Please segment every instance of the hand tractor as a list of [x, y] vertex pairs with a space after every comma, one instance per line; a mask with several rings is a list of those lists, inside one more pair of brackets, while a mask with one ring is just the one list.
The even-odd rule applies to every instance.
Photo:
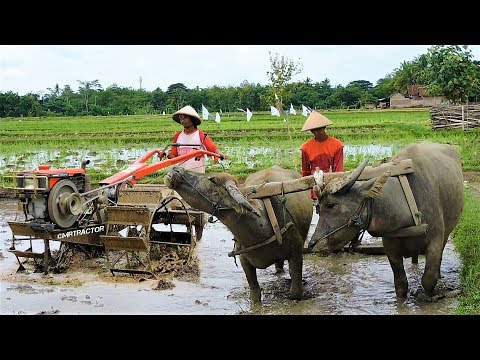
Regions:
[[[192, 209], [172, 190], [161, 184], [144, 184], [138, 183], [140, 179], [159, 170], [192, 158], [197, 158], [205, 155], [214, 157], [217, 162], [220, 155], [201, 149], [202, 145], [198, 145], [197, 149], [187, 154], [170, 159], [165, 158], [167, 146], [164, 150], [152, 150], [122, 171], [100, 182], [98, 186], [92, 189], [86, 170], [89, 160], [83, 161], [80, 168], [53, 169], [48, 165], [39, 165], [38, 169], [22, 171], [9, 176], [13, 186], [4, 186], [13, 190], [14, 195], [19, 201], [19, 208], [25, 216], [24, 221], [8, 221], [13, 237], [10, 250], [17, 258], [20, 265], [18, 271], [26, 270], [19, 258], [31, 258], [42, 266], [45, 274], [51, 269], [58, 269], [68, 245], [75, 244], [81, 248], [93, 248], [106, 251], [107, 263], [113, 276], [115, 272], [154, 274], [151, 264], [151, 254], [154, 246], [172, 246], [176, 248], [187, 246], [191, 249], [197, 240], [192, 229], [205, 226], [205, 213]], [[25, 251], [15, 250], [15, 240], [30, 240], [30, 247]], [[33, 252], [32, 240], [44, 240], [44, 253]], [[55, 258], [50, 253], [50, 241], [60, 241], [60, 247]], [[110, 261], [108, 251], [116, 251], [116, 260]], [[123, 257], [128, 264], [123, 268], [118, 265]], [[160, 158], [157, 162], [148, 162], [155, 154]], [[178, 231], [178, 225], [184, 225], [185, 231]], [[187, 253], [189, 261], [192, 250]], [[131, 266], [134, 258], [136, 266]], [[168, 146], [181, 146], [177, 143]], [[138, 264], [142, 265], [140, 270]]]

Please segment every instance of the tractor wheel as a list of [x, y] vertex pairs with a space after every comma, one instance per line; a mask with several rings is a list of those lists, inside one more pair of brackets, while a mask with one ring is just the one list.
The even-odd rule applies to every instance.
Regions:
[[62, 179], [53, 186], [48, 198], [48, 213], [52, 222], [64, 229], [71, 227], [76, 221], [78, 219], [78, 215], [73, 215], [70, 210], [67, 204], [67, 200], [70, 195], [74, 193], [78, 194], [78, 190], [75, 184], [70, 180], [66, 179]]

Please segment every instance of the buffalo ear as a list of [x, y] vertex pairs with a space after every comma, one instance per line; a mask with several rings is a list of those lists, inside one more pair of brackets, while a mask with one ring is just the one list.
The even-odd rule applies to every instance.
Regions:
[[216, 177], [212, 176], [207, 176], [207, 179], [214, 183], [214, 184], [218, 184], [218, 179]]
[[370, 189], [364, 194], [365, 197], [376, 198], [379, 196], [382, 189], [384, 185], [388, 179], [391, 175], [391, 171], [388, 171], [383, 174], [377, 177], [374, 182]]

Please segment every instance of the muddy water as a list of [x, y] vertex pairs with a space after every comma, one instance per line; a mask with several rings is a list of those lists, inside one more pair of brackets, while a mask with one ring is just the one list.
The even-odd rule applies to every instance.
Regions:
[[[178, 314], [183, 315], [206, 314], [322, 314], [451, 314], [457, 303], [455, 296], [442, 298], [435, 302], [420, 301], [414, 295], [420, 287], [420, 281], [425, 259], [420, 256], [418, 265], [412, 265], [410, 259], [404, 260], [411, 291], [406, 300], [397, 301], [393, 284], [393, 275], [386, 257], [381, 255], [373, 256], [343, 253], [324, 258], [313, 254], [305, 254], [304, 275], [305, 298], [301, 301], [292, 301], [287, 299], [290, 282], [288, 271], [278, 276], [272, 267], [258, 271], [259, 282], [263, 290], [261, 308], [250, 307], [248, 286], [241, 266], [236, 266], [233, 259], [226, 255], [233, 247], [232, 234], [219, 222], [207, 224], [203, 238], [197, 248], [200, 265], [200, 275], [192, 281], [173, 280], [173, 289], [155, 290], [156, 281], [129, 277], [129, 282], [116, 282], [118, 275], [106, 281], [91, 272], [87, 275], [67, 272], [62, 274], [16, 273], [18, 265], [14, 256], [7, 251], [11, 244], [11, 232], [6, 222], [14, 219], [16, 206], [15, 201], [0, 201], [0, 314]], [[445, 250], [441, 271], [442, 275], [438, 286], [441, 291], [453, 293], [459, 289], [459, 277], [460, 261], [450, 241]], [[26, 249], [28, 242], [23, 240], [23, 244], [17, 244], [17, 249]], [[311, 227], [311, 234], [318, 219], [315, 215]], [[367, 237], [364, 241], [371, 242], [379, 240]], [[37, 242], [34, 247], [42, 247]]]

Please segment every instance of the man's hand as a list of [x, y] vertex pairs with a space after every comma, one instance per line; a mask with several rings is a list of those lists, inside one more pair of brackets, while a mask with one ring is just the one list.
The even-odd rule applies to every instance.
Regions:
[[219, 158], [221, 160], [223, 160], [227, 158], [227, 156], [217, 151], [215, 152], [218, 156], [219, 157], [214, 157], [214, 162], [217, 163], [218, 163]]
[[219, 159], [222, 160], [224, 160], [228, 158], [227, 156], [219, 152], [216, 152], [217, 155], [219, 155]]

